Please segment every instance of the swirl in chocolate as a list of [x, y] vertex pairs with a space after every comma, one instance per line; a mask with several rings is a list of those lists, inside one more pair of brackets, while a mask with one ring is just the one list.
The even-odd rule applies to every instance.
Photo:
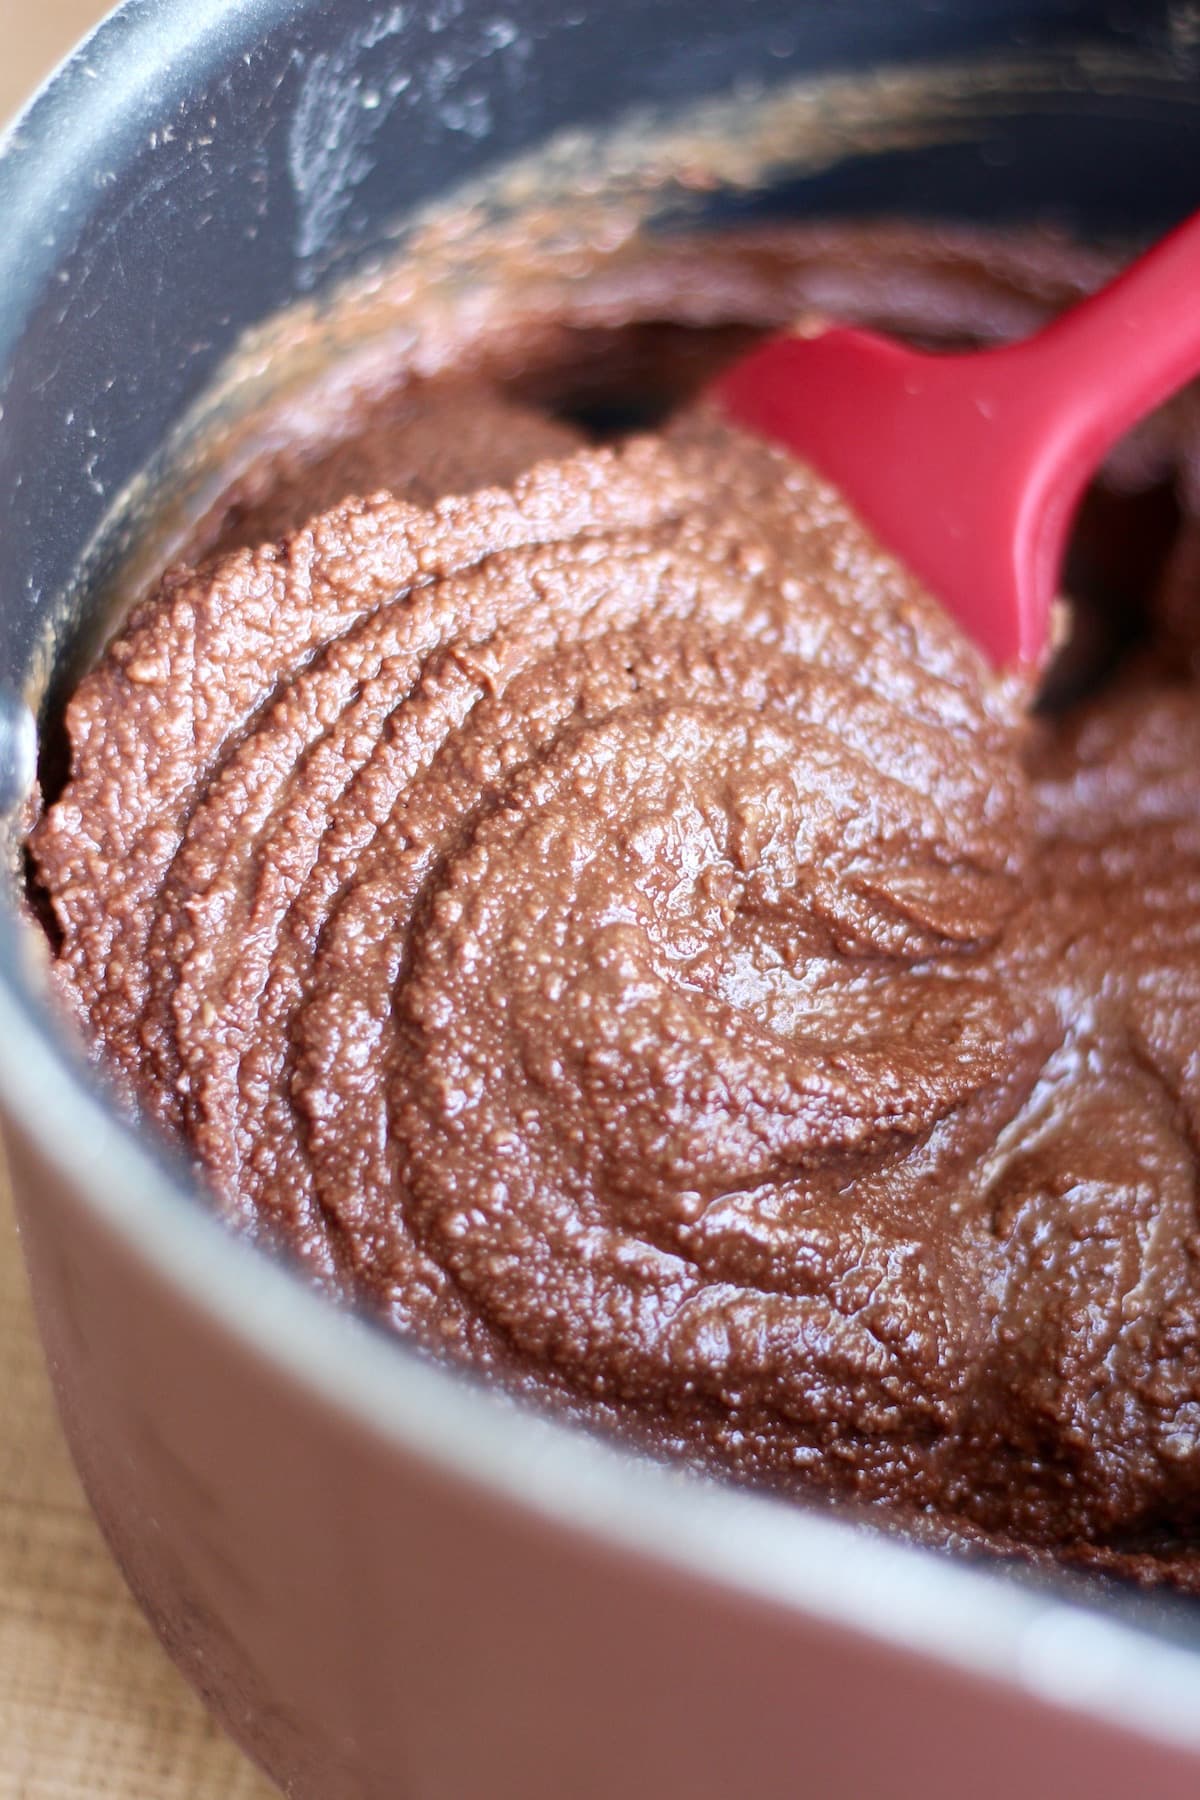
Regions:
[[[414, 1340], [593, 1419], [742, 1476], [930, 1513], [948, 1525], [1153, 1577], [1191, 1580], [1184, 1538], [1200, 1510], [1200, 1244], [1194, 1207], [1200, 1015], [1200, 721], [1183, 678], [1143, 675], [1053, 730], [1029, 723], [1025, 690], [991, 675], [948, 619], [810, 472], [693, 408], [660, 433], [600, 449], [503, 392], [408, 388], [339, 459], [311, 457], [297, 485], [317, 515], [287, 531], [296, 491], [260, 483], [224, 540], [263, 539], [167, 575], [70, 702], [73, 779], [35, 832], [34, 851], [63, 933], [60, 968], [99, 1053], [143, 1111], [182, 1140], [229, 1215], [300, 1255], [316, 1280], [366, 1301]], [[393, 490], [331, 504], [364, 471]]]

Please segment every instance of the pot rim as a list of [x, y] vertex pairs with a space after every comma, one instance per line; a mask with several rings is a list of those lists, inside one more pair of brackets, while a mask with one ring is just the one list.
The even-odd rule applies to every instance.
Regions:
[[[772, 1607], [791, 1610], [1023, 1695], [1200, 1754], [1200, 1653], [1080, 1602], [1078, 1589], [1047, 1592], [866, 1529], [849, 1519], [686, 1475], [494, 1392], [462, 1373], [427, 1361], [391, 1334], [334, 1307], [290, 1270], [237, 1236], [207, 1209], [180, 1169], [117, 1114], [39, 992], [26, 924], [7, 906], [0, 917], [0, 1108], [79, 1204], [181, 1297], [275, 1369], [391, 1446], [512, 1509]], [[45, 198], [90, 134], [110, 132], [136, 102], [161, 58], [218, 39], [229, 0], [124, 0], [52, 75], [0, 138], [0, 179], [9, 227], [0, 243], [0, 302], [32, 248]], [[86, 113], [86, 127], [66, 143], [58, 126], [67, 106]]]

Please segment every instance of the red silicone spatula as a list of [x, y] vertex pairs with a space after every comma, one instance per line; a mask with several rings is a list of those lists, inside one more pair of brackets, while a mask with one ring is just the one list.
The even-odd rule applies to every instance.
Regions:
[[712, 394], [734, 422], [785, 446], [836, 484], [875, 534], [936, 594], [997, 666], [1040, 664], [1047, 649], [1050, 612], [1073, 511], [1104, 454], [1126, 430], [1200, 371], [1200, 217], [1198, 213], [1102, 289], [1023, 342], [966, 354], [922, 353], [870, 332], [834, 326], [813, 335], [782, 334], [763, 343], [718, 379]]

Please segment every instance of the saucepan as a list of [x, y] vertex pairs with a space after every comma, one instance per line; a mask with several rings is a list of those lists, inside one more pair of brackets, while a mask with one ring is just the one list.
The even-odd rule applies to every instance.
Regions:
[[128, 0], [57, 74], [4, 141], [0, 160], [0, 801], [6, 810], [6, 878], [0, 926], [0, 1107], [39, 1322], [70, 1447], [113, 1552], [167, 1648], [225, 1725], [287, 1792], [306, 1800], [794, 1800], [794, 1796], [946, 1800], [1059, 1795], [1190, 1797], [1200, 1784], [1200, 1624], [1185, 1607], [1149, 1610], [913, 1548], [847, 1519], [689, 1478], [490, 1393], [328, 1304], [282, 1265], [228, 1233], [159, 1146], [138, 1136], [86, 1069], [47, 995], [36, 925], [25, 913], [19, 840], [40, 753], [52, 754], [54, 696], [128, 536], [129, 507], [247, 332], [298, 301], [311, 304], [395, 251], [397, 220], [549, 141], [717, 109], [726, 130], [791, 85], [907, 71], [972, 68], [977, 99], [925, 122], [913, 101], [902, 128], [801, 159], [776, 154], [769, 183], [712, 182], [703, 202], [714, 218], [760, 212], [1058, 219], [1087, 232], [1145, 237], [1200, 204], [1200, 20], [1193, 5], [1106, 0], [432, 0]]

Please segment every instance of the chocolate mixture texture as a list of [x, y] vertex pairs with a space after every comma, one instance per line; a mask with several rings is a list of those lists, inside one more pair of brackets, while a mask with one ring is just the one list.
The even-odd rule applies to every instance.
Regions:
[[[300, 440], [242, 470], [178, 567], [136, 608], [68, 706], [72, 773], [30, 846], [62, 935], [57, 968], [97, 1055], [141, 1114], [182, 1142], [224, 1213], [423, 1346], [662, 1452], [775, 1488], [867, 1502], [948, 1538], [1200, 1588], [1200, 1159], [1200, 731], [1189, 615], [1199, 609], [1189, 396], [1122, 449], [1081, 544], [1081, 623], [1059, 689], [1085, 697], [1035, 717], [1029, 688], [993, 674], [941, 610], [808, 469], [725, 425], [690, 395], [748, 335], [815, 303], [938, 343], [986, 340], [1029, 328], [1108, 271], [1106, 259], [1047, 242], [932, 231], [798, 228], [749, 239], [642, 247], [564, 299], [563, 316], [464, 376], [396, 382]], [[579, 421], [612, 395], [675, 402], [661, 428], [597, 444]], [[1143, 642], [1114, 658], [1138, 618]]]

